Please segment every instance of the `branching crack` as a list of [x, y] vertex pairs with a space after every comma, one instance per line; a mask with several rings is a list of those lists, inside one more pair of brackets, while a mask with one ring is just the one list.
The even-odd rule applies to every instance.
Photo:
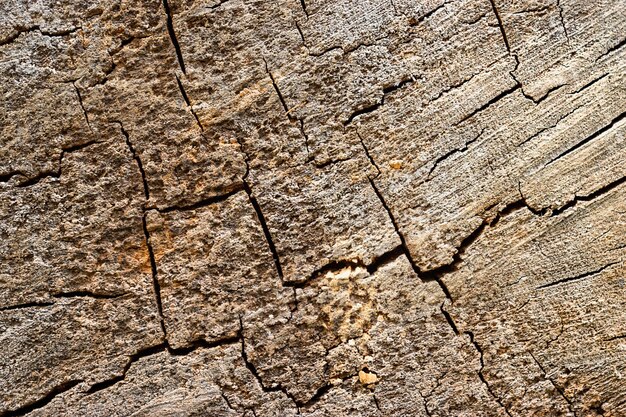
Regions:
[[[62, 171], [62, 165], [63, 159], [66, 154], [81, 150], [91, 145], [100, 143], [102, 142], [94, 140], [88, 142], [67, 148], [62, 149], [58, 164], [58, 171], [46, 171], [42, 172], [35, 176], [21, 183], [17, 184], [17, 187], [28, 187], [34, 185], [38, 183], [43, 179], [49, 177], [56, 178], [60, 178]], [[10, 176], [20, 174], [16, 173]]]

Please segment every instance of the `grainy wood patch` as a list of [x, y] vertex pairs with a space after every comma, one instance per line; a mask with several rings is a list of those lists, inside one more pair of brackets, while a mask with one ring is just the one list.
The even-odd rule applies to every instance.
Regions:
[[619, 0], [273, 0], [16, 1], [0, 1], [0, 343], [0, 416], [578, 416], [626, 416], [626, 332], [626, 3]]

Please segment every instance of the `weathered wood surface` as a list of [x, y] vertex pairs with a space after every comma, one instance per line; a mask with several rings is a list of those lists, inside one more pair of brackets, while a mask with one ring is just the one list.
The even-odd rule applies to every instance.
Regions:
[[398, 0], [46, 1], [0, 1], [0, 303], [0, 415], [137, 416], [626, 416], [626, 289], [624, 280], [626, 233], [626, 3], [619, 0]]

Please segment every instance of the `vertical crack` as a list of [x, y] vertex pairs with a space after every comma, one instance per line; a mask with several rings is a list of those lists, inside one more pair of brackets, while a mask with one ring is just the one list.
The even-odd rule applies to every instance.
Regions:
[[308, 14], [307, 6], [305, 0], [300, 0], [300, 4], [303, 11], [307, 18], [309, 17], [309, 12]]
[[191, 102], [181, 81], [177, 75], [176, 76], [176, 81], [182, 96], [186, 104], [190, 110], [195, 119], [198, 126], [203, 133], [204, 129], [204, 128], [200, 121], [200, 120], [192, 106]]
[[495, 400], [504, 410], [508, 416], [513, 417], [509, 411], [505, 406], [502, 401], [493, 391], [491, 387], [485, 378], [483, 372], [485, 367], [483, 350], [476, 341], [473, 333], [469, 331], [464, 332], [470, 337], [470, 341], [479, 354], [480, 368], [477, 372], [480, 380], [485, 386], [488, 392]]
[[85, 119], [89, 129], [93, 131], [89, 119], [88, 114], [84, 106], [81, 94], [75, 82], [76, 81], [72, 81], [72, 84], [74, 88], [81, 108]]
[[144, 213], [142, 217], [142, 222], [146, 245], [147, 245], [151, 267], [153, 281], [153, 285], [159, 318], [161, 328], [166, 345], [167, 343], [167, 336], [164, 319], [161, 295], [161, 288], [158, 279], [158, 273], [156, 261], [147, 224], [147, 213]]
[[300, 403], [283, 387], [279, 384], [274, 384], [274, 386], [269, 387], [265, 385], [256, 368], [253, 363], [249, 360], [246, 349], [244, 334], [243, 321], [241, 315], [239, 317], [239, 323], [240, 327], [238, 333], [238, 337], [241, 342], [241, 356], [244, 363], [246, 367], [254, 377], [257, 381], [263, 392], [281, 392], [287, 396], [294, 404], [297, 409], [299, 415], [300, 413]]
[[381, 171], [379, 167], [370, 153], [367, 147], [364, 142], [364, 141], [357, 128], [355, 131], [357, 136], [358, 137], [366, 155], [370, 162], [375, 168], [377, 171], [377, 175], [374, 177], [377, 178], [381, 175]]
[[139, 169], [142, 179], [144, 194], [146, 201], [150, 199], [149, 188], [145, 171], [141, 160], [130, 140], [129, 133], [125, 130], [121, 121], [112, 121], [119, 125], [121, 132], [125, 138], [126, 144], [128, 147], [134, 160], [135, 160]]
[[167, 0], [163, 0], [163, 6], [167, 17], [166, 22], [167, 30], [176, 53], [178, 62], [180, 66], [182, 73], [186, 75], [186, 71], [181, 49], [176, 36], [173, 24], [173, 21], [170, 7]]
[[[398, 224], [390, 208], [387, 204], [384, 198], [378, 189], [373, 179], [368, 179], [374, 191], [387, 213], [400, 240], [403, 251], [414, 271], [423, 282], [431, 281], [435, 281], [439, 286], [446, 297], [451, 302], [453, 302], [450, 292], [438, 273], [434, 273], [434, 271], [430, 271], [427, 273], [423, 272], [416, 264], [411, 255], [404, 236], [399, 229]], [[457, 334], [458, 330], [455, 325], [452, 328]], [[482, 231], [481, 227], [478, 231]], [[474, 234], [471, 235], [473, 238]]]
[[504, 27], [503, 22], [496, 6], [495, 1], [496, 0], [490, 0], [491, 5], [494, 13], [498, 22], [498, 23], [504, 43], [509, 54], [511, 53], [511, 50], [510, 46]]
[[273, 258], [277, 272], [282, 282], [283, 279], [283, 272], [282, 268], [276, 247], [273, 240], [268, 226], [259, 204], [257, 200], [254, 196], [252, 191], [248, 183], [244, 179], [243, 183], [244, 189], [247, 194], [250, 201], [256, 213], [264, 234]]
[[546, 371], [540, 362], [536, 358], [532, 352], [528, 352], [541, 371], [544, 375], [544, 378], [552, 384], [557, 391], [567, 403], [568, 407], [575, 417], [577, 416], [577, 414], [573, 407], [573, 403], [565, 394], [562, 388], [555, 383], [551, 378], [549, 378]]
[[[265, 70], [269, 77], [272, 83], [272, 85], [286, 114], [289, 121], [293, 123], [294, 122], [299, 122], [299, 130], [305, 141], [305, 146], [307, 154], [307, 162], [313, 160], [310, 156], [309, 144], [309, 140], [308, 136], [305, 132], [304, 127], [304, 122], [302, 118], [298, 118], [290, 114], [290, 111], [274, 77], [270, 70], [266, 59], [262, 58], [264, 62], [265, 66]], [[304, 42], [304, 38], [296, 21], [296, 24]]]
[[561, 4], [561, 0], [556, 0], [556, 4], [559, 10], [559, 16], [562, 27], [567, 40], [569, 41], [570, 38], [569, 37], [568, 32], [566, 26], [564, 22], [563, 13], [563, 8]]
[[[258, 202], [252, 191], [247, 179], [250, 169], [249, 164], [250, 158], [244, 147], [243, 143], [238, 137], [237, 141], [244, 156], [246, 167], [246, 171], [242, 179], [243, 187], [255, 211], [271, 253], [274, 261], [276, 270], [281, 282], [283, 281], [283, 271], [279, 256], [264, 215]], [[295, 299], [295, 292], [294, 297]]]

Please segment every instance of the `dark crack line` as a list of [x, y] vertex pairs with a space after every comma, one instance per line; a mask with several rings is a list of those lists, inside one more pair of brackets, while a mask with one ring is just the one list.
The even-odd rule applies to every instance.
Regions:
[[53, 31], [47, 31], [41, 30], [40, 25], [36, 25], [28, 27], [21, 29], [13, 29], [16, 30], [16, 34], [11, 35], [3, 40], [0, 40], [0, 46], [6, 45], [11, 43], [21, 36], [23, 34], [32, 33], [30, 32], [38, 31], [41, 35], [49, 37], [61, 37], [69, 35], [78, 31], [79, 30], [83, 30], [81, 26], [65, 30], [55, 32]]
[[562, 279], [546, 284], [537, 287], [536, 289], [539, 290], [556, 286], [574, 281], [579, 281], [589, 277], [592, 277], [602, 272], [606, 269], [620, 262], [612, 262], [606, 265], [605, 265], [598, 269], [581, 274], [575, 276]]
[[23, 182], [16, 185], [18, 187], [28, 187], [34, 185], [38, 183], [42, 180], [49, 177], [56, 178], [60, 178], [62, 174], [62, 166], [63, 160], [66, 154], [81, 150], [91, 145], [100, 143], [102, 142], [94, 140], [88, 142], [67, 148], [62, 149], [58, 164], [59, 166], [58, 171], [46, 171], [42, 172], [35, 176]]
[[4, 311], [22, 309], [38, 307], [47, 307], [51, 306], [55, 304], [54, 302], [40, 302], [34, 301], [36, 302], [30, 302], [0, 307], [0, 311]]
[[381, 175], [381, 171], [379, 167], [370, 153], [368, 147], [366, 146], [364, 141], [358, 130], [358, 129], [355, 130], [356, 134], [359, 139], [363, 149], [366, 155], [372, 166], [376, 169], [377, 173], [378, 174], [374, 177], [376, 178]]
[[256, 213], [258, 219], [261, 226], [267, 243], [273, 258], [278, 276], [284, 284], [283, 271], [278, 252], [273, 239], [268, 225], [261, 209], [260, 205], [247, 181], [250, 170], [249, 164], [250, 159], [242, 141], [238, 138], [237, 140], [239, 144], [241, 152], [244, 156], [244, 160], [246, 165], [246, 171], [242, 179], [242, 183], [243, 189], [246, 193]]
[[570, 201], [561, 207], [557, 209], [551, 210], [548, 208], [543, 210], [542, 212], [551, 212], [552, 216], [560, 214], [566, 210], [577, 205], [577, 203], [582, 201], [585, 202], [591, 201], [611, 191], [626, 182], [626, 176], [618, 179], [604, 186], [585, 196], [575, 196], [573, 200]]
[[12, 417], [23, 416], [43, 407], [50, 403], [57, 396], [70, 390], [82, 382], [85, 382], [82, 380], [70, 380], [55, 387], [40, 399], [18, 408], [13, 410], [8, 410], [0, 413], [0, 417]]
[[584, 105], [580, 105], [563, 115], [559, 117], [557, 121], [553, 124], [549, 126], [542, 128], [534, 134], [530, 136], [521, 142], [517, 146], [519, 147], [536, 138], [546, 131], [556, 128], [560, 123], [562, 121], [575, 112], [575, 111], [580, 109]]
[[92, 394], [110, 387], [123, 380], [132, 365], [140, 359], [149, 356], [162, 352], [166, 350], [166, 344], [159, 344], [161, 345], [152, 346], [144, 349], [130, 356], [120, 375], [114, 377], [100, 382], [95, 383], [88, 388], [85, 392], [87, 396]]
[[307, 8], [306, 1], [304, 0], [300, 0], [300, 4], [302, 9], [304, 13], [307, 18], [309, 17], [309, 14]]
[[86, 122], [90, 130], [94, 131], [93, 130], [90, 123], [89, 119], [88, 114], [84, 106], [81, 94], [80, 93], [79, 89], [76, 85], [75, 82], [71, 82], [74, 88], [81, 108]]
[[265, 65], [265, 70], [269, 77], [272, 83], [274, 89], [284, 110], [288, 117], [290, 121], [295, 121], [296, 119], [290, 115], [290, 111], [282, 94], [279, 88], [273, 75], [269, 69], [267, 61], [263, 58]]
[[619, 122], [626, 117], [626, 112], [624, 112], [614, 118], [611, 122], [598, 130], [589, 136], [582, 140], [572, 147], [566, 150], [557, 156], [551, 159], [545, 166], [548, 166], [557, 160], [564, 157], [578, 149], [584, 145], [590, 142], [611, 129]]
[[295, 23], [296, 28], [299, 34], [303, 45], [305, 49], [309, 50], [309, 48], [307, 44], [305, 39], [304, 34], [298, 22], [299, 21], [294, 21]]
[[204, 129], [204, 128], [198, 116], [193, 108], [193, 107], [184, 87], [181, 81], [177, 75], [176, 76], [176, 81], [182, 96], [187, 106], [195, 119], [196, 122], [202, 133]]
[[608, 338], [602, 340], [605, 342], [609, 342], [613, 341], [626, 339], [626, 335], [617, 335], [619, 336], [615, 336]]
[[468, 150], [469, 146], [475, 142], [481, 137], [484, 132], [484, 127], [474, 138], [465, 143], [461, 148], [457, 148], [453, 149], [445, 154], [436, 159], [433, 165], [430, 169], [427, 176], [425, 182], [432, 180], [431, 176], [432, 174], [438, 166], [438, 165], [454, 155], [458, 153], [463, 153]]
[[240, 315], [239, 320], [240, 328], [238, 334], [238, 339], [241, 343], [241, 357], [246, 367], [256, 380], [261, 388], [263, 392], [281, 392], [295, 404], [298, 414], [300, 414], [302, 408], [308, 407], [314, 404], [320, 400], [333, 386], [332, 384], [326, 384], [318, 388], [312, 396], [306, 401], [299, 401], [284, 387], [280, 383], [276, 383], [271, 386], [267, 386], [263, 381], [258, 371], [253, 363], [249, 359], [246, 350], [246, 344], [244, 334], [244, 330], [242, 317]]
[[383, 196], [378, 189], [373, 179], [368, 179], [372, 187], [374, 192], [381, 203], [383, 207], [387, 213], [396, 233], [399, 238], [404, 255], [406, 256], [414, 271], [418, 272], [419, 276], [419, 269], [412, 257], [409, 250], [404, 236], [401, 232], [398, 225], [397, 221], [390, 208], [387, 204]]
[[207, 7], [212, 10], [214, 10], [218, 8], [224, 4], [229, 2], [231, 0], [221, 0], [220, 2], [212, 6]]
[[507, 50], [510, 55], [511, 51], [510, 44], [505, 31], [503, 22], [497, 8], [495, 4], [495, 0], [490, 0], [491, 5], [499, 26], [502, 37]]
[[239, 339], [241, 343], [241, 356], [244, 363], [246, 367], [256, 380], [263, 392], [281, 392], [285, 394], [296, 406], [298, 408], [298, 412], [300, 411], [298, 403], [293, 396], [284, 389], [280, 384], [276, 384], [270, 387], [266, 386], [257, 370], [255, 366], [249, 359], [246, 350], [246, 345], [244, 336], [243, 323], [241, 316], [239, 318], [240, 329], [239, 330]]
[[76, 290], [78, 291], [64, 292], [60, 292], [52, 294], [51, 293], [51, 297], [56, 298], [82, 298], [105, 299], [114, 299], [122, 297], [130, 293], [117, 293], [113, 294], [101, 293], [96, 293], [91, 291], [83, 290]]
[[168, 352], [170, 356], [184, 356], [194, 352], [199, 349], [209, 349], [239, 343], [239, 336], [235, 337], [228, 337], [212, 341], [208, 341], [201, 339], [190, 342], [189, 346], [181, 348], [172, 348], [167, 341], [163, 343], [143, 349], [134, 354], [130, 355], [128, 360], [123, 369], [121, 374], [109, 379], [91, 385], [85, 394], [89, 395], [108, 388], [124, 380], [128, 372], [134, 363], [143, 358], [164, 352]]
[[439, 11], [443, 9], [447, 6], [448, 2], [445, 2], [433, 9], [428, 12], [427, 12], [418, 18], [409, 22], [409, 26], [416, 26], [424, 22], [424, 21], [432, 16]]
[[471, 118], [477, 114], [480, 113], [509, 95], [521, 88], [521, 86], [518, 82], [514, 86], [502, 92], [485, 103], [467, 115], [457, 122], [453, 123], [453, 126], [457, 126], [467, 120]]
[[559, 16], [562, 27], [567, 40], [569, 43], [569, 35], [564, 21], [563, 12], [563, 8], [561, 4], [560, 0], [556, 0], [556, 4], [558, 8], [559, 12]]
[[158, 271], [155, 257], [147, 224], [147, 212], [145, 212], [142, 217], [142, 223], [145, 240], [148, 251], [152, 274], [153, 288], [155, 294], [155, 298], [160, 325], [163, 335], [165, 341], [167, 341], [167, 336], [163, 311], [161, 295], [161, 289], [158, 277]]
[[272, 255], [279, 278], [283, 281], [283, 270], [281, 265], [279, 256], [268, 225], [262, 211], [260, 206], [251, 189], [247, 182], [244, 179], [243, 184], [244, 189], [247, 194], [250, 201], [256, 213], [258, 219], [263, 231], [266, 240]]
[[474, 335], [471, 331], [464, 332], [470, 337], [470, 341], [476, 350], [479, 354], [480, 368], [477, 372], [478, 376], [481, 381], [485, 386], [488, 392], [494, 399], [503, 409], [508, 416], [513, 417], [509, 411], [502, 401], [493, 391], [490, 385], [487, 381], [484, 375], [484, 370], [485, 366], [484, 361], [484, 354], [482, 349], [477, 342]]
[[112, 121], [119, 125], [122, 134], [125, 138], [126, 145], [129, 149], [134, 160], [135, 160], [141, 175], [145, 199], [148, 201], [150, 197], [149, 186], [147, 181], [147, 177], [141, 159], [135, 149], [130, 139], [129, 133], [125, 130], [121, 121]]
[[171, 11], [170, 7], [167, 0], [163, 0], [163, 6], [167, 17], [166, 24], [169, 36], [174, 47], [179, 65], [183, 74], [186, 74], [186, 70], [181, 49], [175, 33]]
[[620, 49], [624, 46], [626, 45], [626, 38], [625, 38], [613, 46], [608, 48], [606, 52], [605, 52], [596, 58], [595, 62], [596, 62], [602, 58]]
[[609, 72], [605, 73], [599, 77], [594, 79], [581, 87], [577, 90], [570, 93], [568, 94], [577, 94], [582, 92], [596, 83], [608, 76], [609, 76]]
[[[289, 121], [293, 123], [297, 122], [299, 130], [301, 134], [304, 139], [307, 156], [307, 162], [311, 161], [309, 146], [309, 140], [308, 136], [305, 131], [304, 126], [304, 122], [302, 118], [295, 117], [290, 113], [291, 109], [287, 106], [286, 101], [282, 93], [279, 88], [277, 83], [272, 73], [269, 69], [268, 62], [263, 58], [265, 66], [265, 70], [269, 77], [272, 83], [272, 85], [277, 95], [285, 113]], [[240, 142], [240, 146], [243, 152], [243, 146]], [[300, 29], [296, 21], [296, 25], [300, 31]], [[303, 40], [304, 43], [304, 37]]]
[[[412, 257], [404, 236], [401, 232], [396, 219], [387, 203], [375, 184], [374, 180], [368, 179], [376, 195], [386, 211], [401, 242], [402, 252], [406, 257], [411, 266], [419, 278], [424, 282], [435, 281], [439, 286], [446, 298], [453, 302], [451, 295], [447, 287], [443, 281], [437, 270], [425, 272], [420, 269]], [[462, 242], [468, 245], [476, 239], [484, 227], [485, 223], [484, 222], [481, 228], [480, 228]], [[460, 256], [458, 251], [455, 256]], [[456, 326], [453, 326], [453, 330], [456, 330]]]
[[[451, 315], [448, 311], [444, 309], [445, 301], [440, 305], [440, 310], [449, 325], [457, 336], [460, 335], [458, 328]], [[449, 298], [450, 300], [450, 297], [446, 297]]]
[[189, 211], [198, 209], [206, 207], [217, 203], [222, 202], [239, 193], [245, 190], [243, 186], [244, 185], [240, 185], [233, 190], [226, 193], [210, 197], [188, 205], [184, 205], [170, 206], [162, 208], [156, 207], [151, 207], [151, 209], [154, 209], [161, 213], [165, 213], [181, 211]]
[[0, 175], [0, 183], [6, 183], [10, 181], [13, 177], [18, 176], [22, 176], [26, 177], [26, 176], [23, 172], [19, 171], [11, 171], [6, 174]]
[[355, 118], [361, 115], [373, 112], [383, 105], [385, 101], [385, 97], [390, 94], [414, 82], [414, 78], [407, 78], [395, 84], [390, 86], [383, 89], [382, 96], [380, 101], [357, 110], [352, 113], [343, 124], [345, 126], [349, 125]]
[[543, 374], [543, 378], [550, 382], [566, 402], [568, 405], [568, 407], [575, 417], [577, 417], [576, 412], [573, 407], [573, 402], [565, 394], [564, 390], [560, 386], [556, 384], [552, 378], [549, 378], [546, 371], [540, 362], [536, 358], [533, 353], [529, 351], [528, 352]]
[[383, 266], [392, 262], [405, 253], [404, 249], [401, 244], [388, 251], [373, 259], [369, 265], [360, 260], [334, 260], [313, 271], [308, 278], [302, 281], [290, 281], [282, 283], [284, 287], [300, 288], [305, 288], [318, 278], [324, 276], [327, 272], [338, 271], [347, 268], [355, 269], [358, 268], [364, 268], [371, 276]]

